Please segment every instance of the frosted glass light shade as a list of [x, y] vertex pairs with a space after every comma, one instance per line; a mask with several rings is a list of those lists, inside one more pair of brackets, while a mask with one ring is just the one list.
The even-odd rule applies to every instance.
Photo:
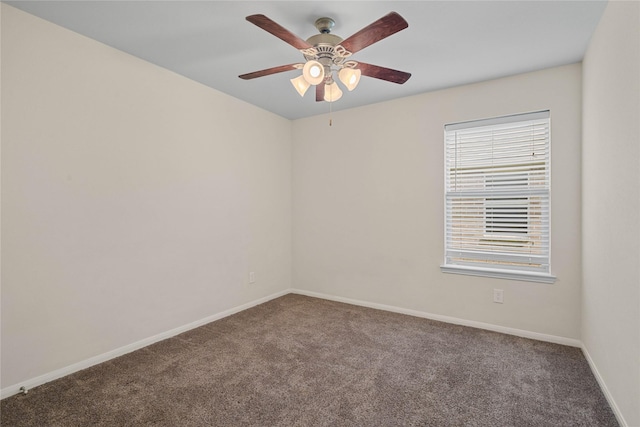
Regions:
[[304, 96], [304, 95], [310, 86], [310, 83], [305, 79], [303, 75], [301, 75], [296, 78], [290, 80], [292, 84], [297, 91], [300, 95], [300, 96]]
[[330, 82], [332, 83], [325, 84], [324, 99], [325, 101], [329, 102], [333, 102], [339, 100], [342, 96], [343, 92], [341, 90], [335, 82]]
[[341, 82], [346, 86], [349, 91], [352, 91], [358, 85], [361, 75], [361, 70], [352, 68], [342, 68], [339, 72], [338, 76]]
[[319, 62], [314, 60], [311, 60], [306, 62], [303, 68], [303, 75], [305, 79], [309, 84], [314, 85], [320, 84], [324, 78], [324, 69], [323, 65]]

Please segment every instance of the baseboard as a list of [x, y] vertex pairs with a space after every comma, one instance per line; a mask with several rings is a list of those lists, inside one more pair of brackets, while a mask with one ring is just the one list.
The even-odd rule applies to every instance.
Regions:
[[203, 325], [223, 318], [290, 293], [289, 289], [271, 295], [255, 300], [196, 321], [170, 330], [90, 358], [57, 370], [39, 376], [2, 389], [0, 392], [0, 399], [12, 396], [21, 392], [21, 386], [28, 390], [32, 388], [54, 380], [115, 358], [126, 354]]
[[542, 341], [575, 347], [582, 348], [582, 342], [575, 339], [545, 334], [512, 328], [486, 323], [469, 320], [448, 316], [435, 314], [393, 306], [348, 298], [341, 297], [309, 291], [294, 288], [290, 290], [293, 293], [314, 297], [387, 311], [440, 321], [448, 323], [477, 328]]
[[617, 420], [621, 427], [627, 427], [629, 426], [624, 417], [622, 413], [615, 402], [602, 377], [599, 372], [595, 363], [591, 357], [586, 347], [583, 342], [581, 348], [583, 353], [590, 367], [593, 374], [596, 379], [614, 414]]

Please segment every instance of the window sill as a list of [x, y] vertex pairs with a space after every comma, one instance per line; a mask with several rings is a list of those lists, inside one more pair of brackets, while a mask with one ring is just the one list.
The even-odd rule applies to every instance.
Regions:
[[516, 271], [497, 269], [449, 265], [443, 265], [440, 267], [442, 272], [446, 273], [468, 275], [486, 277], [505, 279], [527, 281], [542, 283], [547, 283], [551, 284], [555, 282], [556, 278], [557, 277], [550, 274], [530, 272]]

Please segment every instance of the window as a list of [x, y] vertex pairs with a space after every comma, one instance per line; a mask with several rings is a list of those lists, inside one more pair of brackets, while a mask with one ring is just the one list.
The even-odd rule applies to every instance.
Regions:
[[526, 280], [551, 283], [556, 279], [550, 272], [550, 128], [549, 111], [538, 112], [448, 125], [445, 126], [445, 264], [441, 267], [444, 272]]

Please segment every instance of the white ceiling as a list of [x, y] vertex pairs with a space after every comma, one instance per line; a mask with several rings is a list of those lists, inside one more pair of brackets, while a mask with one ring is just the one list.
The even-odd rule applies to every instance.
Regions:
[[585, 1], [280, 1], [7, 1], [8, 4], [180, 74], [289, 119], [294, 119], [328, 112], [329, 104], [322, 102], [316, 103], [312, 89], [302, 99], [288, 81], [300, 72], [291, 71], [247, 81], [238, 79], [239, 74], [302, 61], [303, 57], [296, 49], [244, 19], [251, 14], [264, 14], [303, 39], [318, 33], [313, 24], [318, 17], [328, 16], [337, 21], [332, 33], [346, 38], [391, 11], [396, 11], [409, 22], [408, 28], [355, 54], [352, 59], [412, 73], [412, 77], [403, 86], [363, 76], [358, 87], [333, 104], [334, 111], [417, 94], [434, 90], [577, 62], [582, 59], [591, 36], [606, 6], [606, 1]]

